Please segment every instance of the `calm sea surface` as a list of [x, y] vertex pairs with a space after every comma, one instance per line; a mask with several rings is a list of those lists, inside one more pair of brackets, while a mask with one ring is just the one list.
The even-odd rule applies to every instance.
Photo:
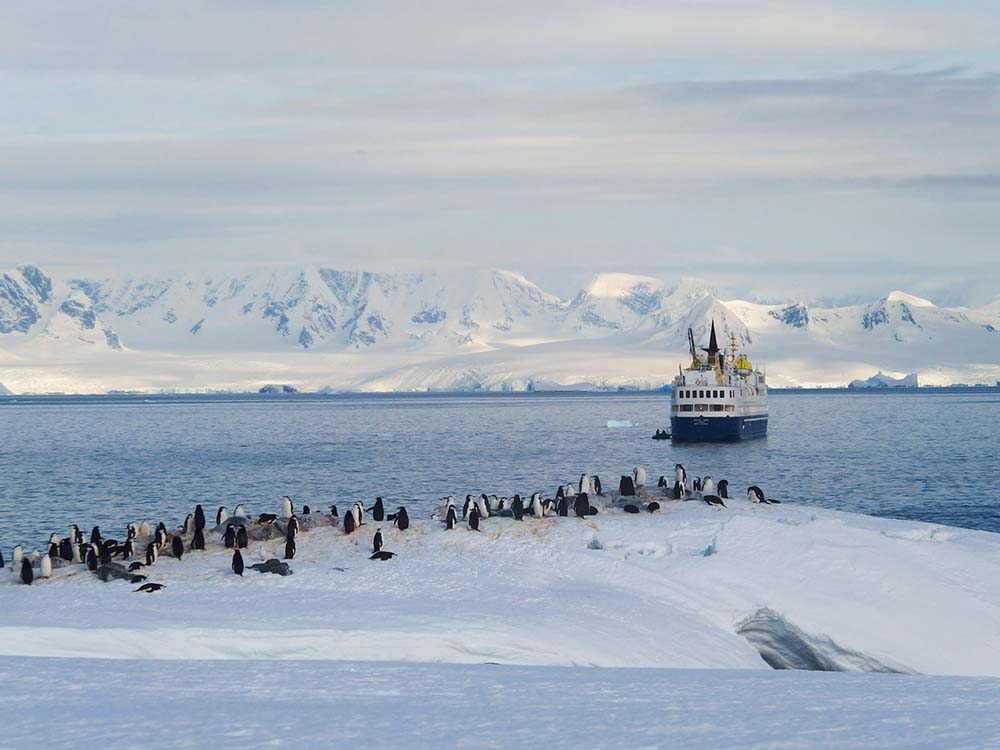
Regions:
[[[0, 399], [0, 541], [6, 557], [15, 542], [40, 547], [52, 530], [62, 533], [71, 521], [87, 529], [98, 523], [107, 535], [143, 518], [177, 524], [199, 502], [210, 508], [244, 502], [250, 512], [278, 511], [282, 494], [315, 507], [381, 496], [390, 502], [405, 501], [412, 514], [425, 515], [441, 495], [483, 491], [500, 494], [554, 492], [557, 483], [576, 480], [582, 472], [598, 473], [609, 488], [636, 463], [646, 468], [652, 482], [680, 461], [691, 473], [729, 479], [735, 491], [755, 482], [776, 499], [1000, 532], [1000, 392], [945, 393], [823, 393], [771, 394], [769, 438], [740, 444], [677, 446], [649, 439], [656, 427], [669, 427], [667, 394], [550, 394], [283, 396], [24, 397]], [[637, 423], [638, 427], [608, 427], [609, 421]]]

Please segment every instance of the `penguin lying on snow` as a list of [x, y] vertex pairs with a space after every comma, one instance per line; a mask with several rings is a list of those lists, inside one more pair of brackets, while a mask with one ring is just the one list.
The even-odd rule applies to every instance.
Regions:
[[166, 586], [158, 583], [144, 583], [138, 588], [133, 592], [152, 593], [162, 590]]
[[727, 507], [723, 501], [718, 495], [710, 494], [705, 494], [702, 499], [705, 503], [711, 505], [715, 505], [723, 507]]
[[640, 512], [638, 507], [636, 505], [628, 504], [623, 507], [624, 512], [630, 514], [637, 514]]
[[759, 486], [753, 485], [748, 488], [747, 494], [748, 500], [754, 503], [765, 504], [780, 504], [780, 501], [769, 498], [765, 498], [763, 491]]
[[658, 502], [652, 502], [647, 505], [646, 510], [651, 513], [659, 511], [661, 507]]
[[372, 554], [369, 559], [374, 560], [387, 561], [394, 557], [396, 553], [381, 550]]

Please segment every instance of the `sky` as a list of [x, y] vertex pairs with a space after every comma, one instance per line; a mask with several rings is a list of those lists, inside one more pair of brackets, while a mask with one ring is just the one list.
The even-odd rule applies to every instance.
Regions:
[[7, 2], [0, 38], [0, 268], [23, 263], [86, 269], [314, 262], [344, 268], [491, 266], [515, 269], [563, 295], [596, 272], [613, 270], [708, 277], [742, 295], [763, 300], [856, 301], [900, 287], [946, 304], [979, 304], [1000, 295], [1000, 2], [836, 2], [731, 1], [651, 2], [324, 2], [317, 0], [233, 0], [139, 3], [129, 0]]

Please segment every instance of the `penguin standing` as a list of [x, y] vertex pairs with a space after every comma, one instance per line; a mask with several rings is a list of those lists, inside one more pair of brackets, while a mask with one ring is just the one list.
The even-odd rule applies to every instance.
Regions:
[[181, 529], [181, 534], [187, 534], [193, 532], [193, 514], [188, 514], [185, 518], [184, 522]]
[[356, 527], [354, 516], [352, 512], [346, 512], [344, 518], [344, 528], [345, 534], [350, 535], [355, 531]]
[[645, 487], [647, 477], [645, 470], [640, 466], [636, 466], [633, 470], [634, 487]]
[[195, 508], [194, 519], [194, 531], [204, 530], [206, 524], [206, 520], [203, 508], [199, 503]]
[[568, 517], [569, 501], [565, 496], [560, 498], [558, 502], [557, 511], [558, 516], [563, 517]]
[[540, 493], [534, 493], [531, 498], [531, 509], [533, 514], [538, 518], [544, 517], [544, 509], [541, 501], [541, 497]]
[[134, 546], [132, 538], [128, 538], [124, 544], [122, 550], [122, 560], [129, 561], [134, 555]]
[[286, 538], [284, 559], [289, 560], [294, 559], [296, 551], [296, 544], [294, 534], [286, 534]]
[[50, 555], [47, 554], [42, 557], [40, 563], [40, 574], [43, 579], [51, 578], [52, 574], [52, 561]]
[[619, 490], [619, 494], [622, 496], [635, 496], [635, 486], [633, 477], [626, 475], [622, 475], [620, 479]]
[[479, 506], [473, 505], [470, 510], [467, 520], [469, 529], [475, 531], [479, 531], [479, 527], [480, 515], [478, 507]]
[[21, 545], [16, 545], [12, 551], [12, 572], [17, 576], [20, 572], [21, 564], [23, 557], [23, 549]]
[[100, 563], [100, 553], [97, 545], [91, 544], [87, 549], [87, 566], [90, 571], [96, 571]]
[[233, 514], [235, 518], [246, 518], [245, 510], [242, 504], [237, 504], [234, 509], [234, 513]]
[[725, 499], [729, 499], [728, 488], [728, 480], [723, 479], [718, 482], [717, 487], [718, 493], [721, 498]]
[[587, 474], [582, 474], [579, 481], [578, 486], [578, 493], [589, 493], [593, 492], [590, 478]]
[[282, 501], [281, 517], [286, 519], [291, 517], [293, 511], [291, 498], [289, 496], [285, 496]]
[[30, 586], [34, 579], [34, 575], [30, 560], [26, 558], [22, 558], [20, 562], [20, 578], [22, 583]]
[[92, 544], [99, 544], [101, 540], [101, 534], [98, 526], [94, 526], [92, 530], [90, 540]]
[[228, 524], [223, 537], [223, 543], [226, 548], [232, 548], [236, 546], [236, 532], [234, 524]]
[[338, 509], [336, 504], [332, 504], [330, 507], [330, 516], [333, 518], [338, 518], [339, 514]]
[[675, 482], [680, 483], [682, 486], [686, 483], [687, 477], [686, 471], [682, 465], [678, 463], [675, 466]]
[[467, 518], [470, 508], [473, 503], [472, 496], [469, 494], [467, 494], [463, 507], [463, 520], [467, 520]]
[[454, 506], [450, 505], [447, 512], [446, 517], [446, 529], [451, 530], [455, 529], [457, 524], [457, 514]]
[[83, 538], [82, 533], [79, 528], [77, 524], [71, 524], [69, 528], [70, 530], [70, 535], [74, 544], [79, 544], [83, 543]]
[[140, 524], [139, 529], [139, 536], [145, 537], [149, 536], [151, 532], [149, 524], [147, 520], [143, 520]]
[[233, 571], [236, 575], [242, 576], [244, 569], [244, 561], [241, 553], [237, 548], [233, 554], [231, 566]]
[[363, 523], [363, 508], [360, 503], [355, 503], [352, 507], [351, 512], [354, 517], [355, 527], [360, 527]]
[[191, 547], [192, 550], [204, 550], [206, 545], [203, 529], [199, 528], [196, 528], [193, 537]]
[[488, 518], [490, 514], [489, 504], [485, 494], [482, 494], [475, 502], [475, 506], [481, 518]]
[[396, 515], [395, 522], [396, 527], [401, 531], [405, 531], [409, 526], [409, 521], [408, 514], [405, 508], [401, 505]]
[[240, 525], [236, 532], [236, 547], [242, 549], [248, 548], [248, 534], [244, 525]]
[[679, 481], [675, 481], [672, 492], [672, 496], [674, 500], [679, 500], [683, 499], [684, 495], [684, 489], [683, 484]]
[[171, 542], [171, 552], [173, 556], [179, 560], [183, 557], [184, 546], [180, 536], [173, 536]]
[[590, 510], [589, 499], [587, 495], [581, 494], [575, 499], [574, 508], [574, 512], [577, 517], [585, 517], [590, 514]]
[[376, 553], [380, 551], [383, 546], [383, 537], [380, 529], [377, 529], [373, 538], [373, 552]]
[[5, 566], [4, 557], [3, 559], [2, 549], [0, 549], [0, 569], [1, 569]]
[[154, 564], [158, 557], [158, 552], [157, 547], [155, 543], [152, 542], [147, 545], [146, 554], [146, 566], [150, 566]]
[[373, 520], [380, 523], [384, 521], [385, 515], [382, 497], [377, 497], [374, 505], [371, 511]]
[[702, 480], [701, 485], [701, 489], [704, 494], [714, 494], [715, 486], [714, 482], [710, 476], [705, 476]]
[[525, 511], [522, 499], [519, 494], [515, 494], [511, 508], [513, 516], [517, 521], [522, 521]]
[[216, 526], [220, 526], [226, 521], [228, 520], [228, 512], [225, 506], [220, 506], [217, 511], [216, 518]]
[[595, 492], [597, 496], [603, 496], [603, 493], [601, 481], [599, 475], [594, 475], [592, 478], [592, 485]]

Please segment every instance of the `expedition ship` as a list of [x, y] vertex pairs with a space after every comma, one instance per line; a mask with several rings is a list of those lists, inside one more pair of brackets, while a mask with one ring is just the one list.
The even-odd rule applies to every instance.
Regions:
[[764, 373], [754, 369], [746, 355], [739, 352], [735, 336], [731, 334], [729, 349], [724, 352], [719, 349], [713, 320], [708, 347], [702, 350], [706, 356], [699, 354], [690, 327], [688, 333], [692, 363], [686, 370], [682, 369], [674, 380], [671, 399], [671, 432], [673, 442], [710, 442], [735, 441], [766, 436], [768, 417], [767, 391]]

